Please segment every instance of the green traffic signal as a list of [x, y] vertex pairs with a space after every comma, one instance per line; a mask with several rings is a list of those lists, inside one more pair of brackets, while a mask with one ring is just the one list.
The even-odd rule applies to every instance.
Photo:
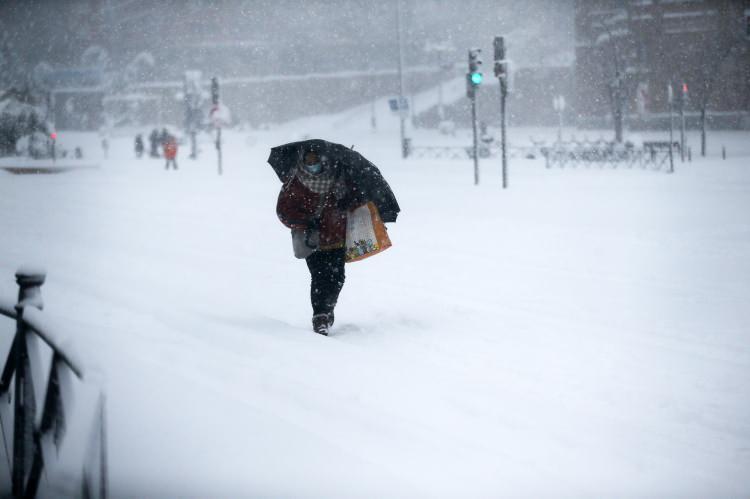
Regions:
[[470, 77], [472, 84], [477, 85], [481, 84], [483, 80], [483, 74], [478, 72], [473, 72]]

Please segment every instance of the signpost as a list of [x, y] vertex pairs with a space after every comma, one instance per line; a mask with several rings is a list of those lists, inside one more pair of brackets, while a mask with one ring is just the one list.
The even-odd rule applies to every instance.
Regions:
[[212, 108], [210, 114], [212, 120], [217, 129], [216, 140], [215, 144], [218, 158], [218, 174], [222, 176], [222, 158], [221, 137], [222, 125], [220, 116], [219, 85], [217, 77], [213, 77], [211, 80], [211, 88]]

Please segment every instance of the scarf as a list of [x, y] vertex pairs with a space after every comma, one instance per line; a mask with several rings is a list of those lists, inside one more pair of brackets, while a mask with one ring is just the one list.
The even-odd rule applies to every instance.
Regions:
[[301, 166], [297, 168], [296, 176], [305, 187], [311, 191], [318, 194], [325, 194], [331, 189], [335, 182], [334, 173], [332, 170], [325, 171], [318, 175], [312, 175], [305, 171]]

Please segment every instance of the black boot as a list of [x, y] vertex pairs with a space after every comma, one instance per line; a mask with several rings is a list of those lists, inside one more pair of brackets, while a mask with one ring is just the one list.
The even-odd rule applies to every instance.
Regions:
[[325, 313], [313, 315], [312, 320], [312, 324], [314, 332], [327, 336], [334, 321], [334, 313]]

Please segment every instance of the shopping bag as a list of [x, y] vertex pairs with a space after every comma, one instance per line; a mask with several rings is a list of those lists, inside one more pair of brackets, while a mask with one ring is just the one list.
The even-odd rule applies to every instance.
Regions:
[[372, 201], [348, 212], [347, 220], [346, 243], [346, 262], [353, 262], [369, 257], [389, 248], [392, 244], [389, 238], [384, 224], [381, 219], [376, 206]]

